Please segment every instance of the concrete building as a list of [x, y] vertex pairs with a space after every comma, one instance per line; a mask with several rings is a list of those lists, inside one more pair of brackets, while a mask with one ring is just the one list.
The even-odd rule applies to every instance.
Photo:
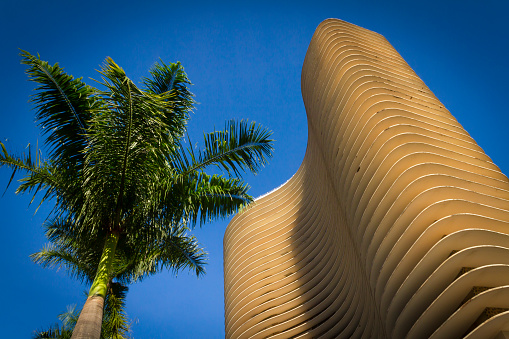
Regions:
[[255, 201], [254, 206], [231, 221], [224, 236], [225, 314], [227, 338], [480, 338], [509, 338], [509, 305], [509, 181], [382, 35], [339, 20], [329, 19], [319, 25], [309, 46], [302, 71], [302, 93], [308, 117], [308, 144], [305, 157], [297, 173], [284, 185]]

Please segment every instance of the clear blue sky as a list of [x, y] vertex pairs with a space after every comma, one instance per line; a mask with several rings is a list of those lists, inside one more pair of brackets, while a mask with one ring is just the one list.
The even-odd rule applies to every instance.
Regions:
[[[73, 76], [98, 78], [95, 70], [109, 55], [136, 81], [147, 74], [147, 70], [159, 57], [168, 62], [181, 61], [194, 85], [192, 89], [199, 104], [189, 126], [196, 142], [203, 132], [221, 127], [227, 118], [246, 118], [260, 122], [274, 131], [276, 151], [271, 163], [257, 177], [247, 176], [253, 196], [259, 196], [282, 184], [295, 173], [304, 155], [307, 137], [306, 118], [300, 92], [300, 72], [308, 44], [317, 25], [326, 18], [339, 18], [383, 34], [500, 168], [509, 174], [507, 155], [509, 117], [508, 113], [509, 71], [507, 60], [509, 49], [508, 2], [500, 1], [309, 1], [204, 2], [134, 1], [62, 1], [2, 0], [0, 4], [0, 103], [0, 137], [11, 150], [21, 151], [29, 143], [35, 143], [42, 138], [34, 124], [33, 112], [27, 101], [33, 85], [26, 80], [23, 66], [19, 64], [18, 47], [39, 54], [51, 63], [59, 62]], [[2, 306], [0, 312], [2, 336], [12, 338], [29, 338], [33, 330], [48, 327], [68, 305], [83, 302], [85, 287], [67, 277], [66, 272], [43, 269], [32, 263], [27, 256], [40, 249], [45, 242], [41, 225], [52, 206], [44, 206], [34, 215], [36, 205], [28, 208], [29, 196], [14, 196], [14, 184], [0, 200], [1, 231], [0, 242]], [[138, 338], [224, 338], [223, 316], [222, 239], [228, 220], [208, 224], [194, 232], [210, 254], [207, 276], [199, 279], [184, 271], [176, 278], [168, 273], [163, 273], [131, 286], [127, 299], [127, 312], [134, 321], [132, 336]], [[6, 187], [10, 174], [7, 169], [0, 169], [0, 188]]]

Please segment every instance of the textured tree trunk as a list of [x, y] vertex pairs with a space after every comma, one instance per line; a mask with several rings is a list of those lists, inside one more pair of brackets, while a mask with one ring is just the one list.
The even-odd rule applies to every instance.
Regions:
[[71, 339], [100, 339], [102, 325], [104, 302], [106, 296], [111, 273], [112, 265], [115, 255], [116, 246], [119, 238], [118, 233], [112, 232], [107, 237], [94, 281], [92, 284], [87, 300], [80, 314], [72, 335]]
[[89, 296], [86, 301], [81, 312], [77, 323], [75, 327], [73, 332], [72, 339], [81, 339], [100, 338], [101, 333], [103, 313], [104, 303], [104, 297], [97, 295], [93, 296]]

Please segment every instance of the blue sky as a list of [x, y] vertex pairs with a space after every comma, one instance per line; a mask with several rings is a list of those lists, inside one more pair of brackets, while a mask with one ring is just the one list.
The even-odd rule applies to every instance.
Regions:
[[[51, 1], [0, 1], [0, 79], [0, 138], [12, 151], [22, 151], [27, 144], [42, 141], [34, 122], [34, 114], [28, 101], [33, 85], [26, 80], [23, 66], [19, 64], [18, 47], [38, 54], [51, 63], [57, 62], [76, 77], [99, 78], [95, 71], [107, 56], [112, 57], [134, 81], [139, 81], [158, 58], [168, 62], [181, 61], [194, 85], [192, 89], [199, 104], [188, 127], [194, 140], [200, 141], [202, 133], [222, 126], [230, 118], [255, 120], [273, 130], [276, 150], [271, 163], [259, 175], [244, 177], [252, 186], [251, 195], [258, 196], [282, 184], [295, 173], [304, 155], [307, 137], [306, 117], [300, 91], [300, 72], [308, 44], [317, 25], [326, 18], [339, 18], [383, 34], [506, 175], [509, 171], [507, 155], [509, 117], [508, 112], [509, 69], [506, 61], [509, 50], [508, 3], [503, 1], [431, 1], [411, 3], [407, 1], [311, 1], [201, 2], [173, 3], [166, 1]], [[40, 249], [45, 242], [41, 226], [51, 206], [43, 205], [35, 215], [35, 206], [28, 207], [29, 196], [15, 196], [13, 184], [0, 200], [0, 273], [0, 288], [3, 292], [0, 314], [3, 336], [13, 338], [29, 338], [33, 330], [48, 327], [68, 305], [83, 303], [85, 286], [72, 280], [62, 271], [43, 269], [30, 261], [28, 255]], [[224, 338], [223, 320], [222, 239], [228, 220], [211, 223], [194, 232], [209, 254], [207, 275], [199, 279], [187, 272], [181, 272], [176, 279], [171, 273], [162, 273], [130, 287], [127, 299], [127, 312], [134, 321], [132, 336], [138, 338]], [[4, 168], [0, 170], [0, 188], [7, 184], [11, 172]]]

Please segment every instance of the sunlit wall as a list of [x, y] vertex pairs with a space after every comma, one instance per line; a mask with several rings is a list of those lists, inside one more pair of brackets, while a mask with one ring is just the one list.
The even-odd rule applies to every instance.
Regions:
[[494, 338], [509, 330], [509, 181], [382, 35], [339, 20], [329, 19], [319, 25], [309, 46], [302, 71], [302, 93], [308, 117], [308, 147], [301, 167], [287, 183], [257, 200], [248, 211], [236, 216], [229, 225], [224, 238], [225, 312], [227, 338], [311, 338], [315, 337], [334, 338]]

